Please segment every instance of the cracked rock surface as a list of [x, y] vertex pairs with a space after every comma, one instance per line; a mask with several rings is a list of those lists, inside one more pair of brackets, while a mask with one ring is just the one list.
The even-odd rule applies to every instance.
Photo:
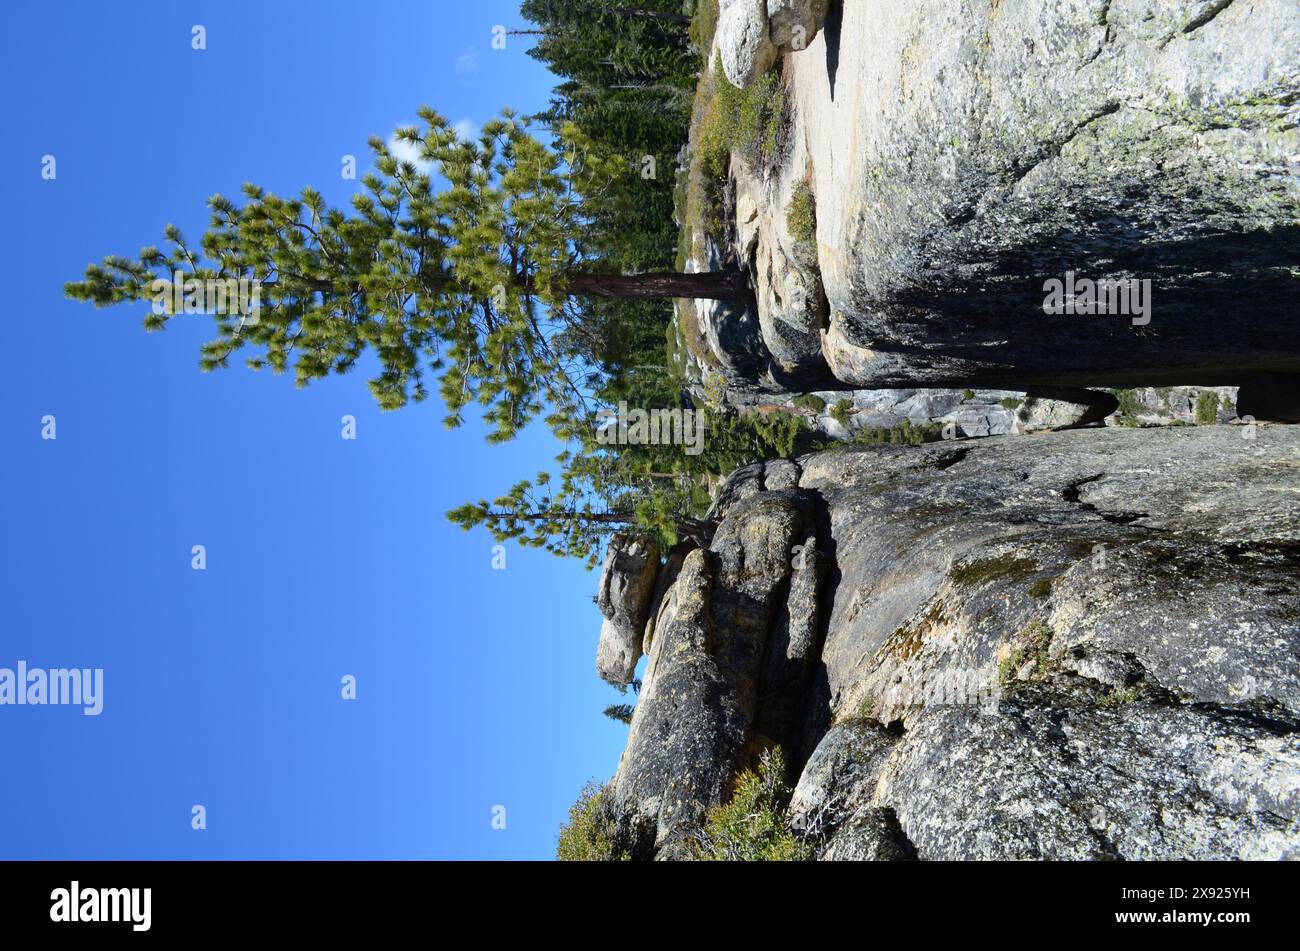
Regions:
[[[851, 387], [958, 387], [1241, 385], [1255, 374], [1300, 372], [1300, 325], [1294, 318], [1300, 238], [1300, 4], [1272, 0], [913, 0], [906, 3], [835, 2], [807, 50], [786, 52], [782, 66], [792, 116], [788, 154], [763, 176], [739, 181], [738, 209], [769, 209], [739, 226], [763, 237], [750, 260], [761, 292], [767, 268], [790, 244], [779, 228], [795, 182], [808, 182], [817, 207], [816, 258], [828, 316], [819, 322], [785, 294], [759, 294], [759, 320], [774, 368], [789, 389], [815, 389], [826, 372]], [[1045, 315], [1045, 282], [1068, 274], [1093, 280], [1150, 280], [1149, 322], [1141, 325], [1120, 314]], [[821, 353], [806, 345], [807, 334], [821, 323]]]
[[714, 515], [722, 520], [710, 549], [691, 552], [663, 599], [643, 692], [615, 784], [625, 803], [658, 820], [660, 857], [673, 857], [755, 748], [774, 741], [786, 748], [794, 773], [793, 826], [813, 836], [826, 859], [1125, 858], [1298, 858], [1300, 849], [1300, 426], [1259, 426], [1101, 428], [907, 448], [845, 449], [739, 470], [720, 493]]

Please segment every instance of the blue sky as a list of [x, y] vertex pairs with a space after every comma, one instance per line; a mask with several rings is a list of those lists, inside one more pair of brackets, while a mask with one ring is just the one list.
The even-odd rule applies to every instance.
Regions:
[[[366, 391], [365, 368], [298, 391], [289, 379], [242, 368], [200, 374], [197, 347], [213, 334], [206, 318], [180, 317], [159, 335], [142, 331], [143, 306], [99, 310], [63, 299], [62, 285], [108, 253], [134, 254], [172, 221], [196, 241], [206, 224], [205, 197], [253, 181], [284, 195], [310, 183], [341, 205], [357, 187], [339, 176], [344, 154], [368, 168], [367, 138], [412, 120], [422, 102], [474, 127], [508, 104], [525, 112], [542, 107], [553, 81], [513, 37], [503, 52], [491, 49], [493, 25], [520, 25], [515, 2], [252, 3], [10, 4], [0, 38], [4, 104], [4, 281], [14, 292], [0, 356], [3, 546], [0, 666], [104, 667], [104, 713], [86, 718], [78, 708], [1, 706], [0, 858], [550, 858], [558, 826], [583, 783], [614, 771], [627, 729], [600, 715], [619, 696], [594, 676], [596, 576], [577, 564], [509, 545], [505, 571], [492, 570], [491, 538], [446, 523], [447, 508], [496, 493], [549, 464], [558, 446], [541, 430], [500, 448], [486, 445], [478, 422], [448, 433], [438, 402], [381, 414]], [[340, 678], [357, 677], [358, 700], [341, 699]], [[208, 829], [190, 829], [193, 805], [206, 807]], [[192, 25], [205, 26], [207, 50], [191, 50]], [[356, 416], [357, 440], [341, 439], [343, 415]], [[191, 547], [206, 547], [207, 570], [191, 569]], [[41, 418], [56, 417], [57, 440], [41, 439]], [[491, 828], [493, 806], [506, 806], [506, 830]], [[41, 179], [42, 156], [56, 158], [56, 179]]]

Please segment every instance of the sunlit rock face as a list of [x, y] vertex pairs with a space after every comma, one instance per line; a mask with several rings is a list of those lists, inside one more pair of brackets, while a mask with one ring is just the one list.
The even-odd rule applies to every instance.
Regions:
[[[835, 3], [806, 50], [778, 51], [791, 127], [779, 165], [737, 177], [737, 230], [760, 239], [734, 256], [753, 268], [761, 331], [770, 352], [771, 373], [790, 389], [813, 389], [823, 373], [853, 387], [1246, 385], [1262, 374], [1300, 374], [1300, 273], [1300, 6], [1290, 3], [1207, 0], [1021, 0], [918, 0], [906, 3]], [[816, 271], [797, 262], [782, 224], [794, 186], [806, 180], [817, 202]], [[726, 63], [731, 34], [719, 32], [718, 47]]]
[[790, 818], [825, 858], [892, 859], [1059, 858], [1300, 858], [1300, 494], [1300, 426], [1241, 424], [1157, 428], [1103, 427], [907, 447], [839, 450], [739, 469], [717, 494], [712, 542], [685, 555], [673, 582], [657, 595], [655, 632], [643, 688], [614, 787], [624, 805], [655, 823], [660, 858], [686, 857], [707, 808], [726, 801], [734, 775], [768, 744], [783, 746], [797, 782]]

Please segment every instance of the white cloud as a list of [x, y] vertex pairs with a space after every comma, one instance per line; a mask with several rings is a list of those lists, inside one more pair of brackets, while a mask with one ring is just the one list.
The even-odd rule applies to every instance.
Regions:
[[417, 169], [426, 174], [430, 172], [433, 165], [422, 158], [420, 146], [397, 138], [396, 132], [388, 138], [387, 145], [390, 153], [399, 161], [411, 162]]
[[479, 55], [477, 49], [471, 48], [455, 59], [454, 64], [454, 70], [457, 75], [465, 75], [478, 72], [480, 67], [479, 64]]
[[469, 141], [477, 139], [480, 131], [478, 126], [472, 119], [464, 118], [455, 123], [453, 128], [459, 138], [464, 141]]
[[[410, 162], [423, 173], [428, 174], [433, 171], [433, 164], [423, 159], [421, 155], [421, 147], [403, 140], [399, 140], [395, 131], [387, 140], [388, 151], [399, 161]], [[461, 141], [471, 141], [476, 139], [480, 133], [480, 126], [471, 118], [463, 118], [453, 124], [452, 128]], [[401, 125], [411, 125], [411, 123], [404, 123]]]

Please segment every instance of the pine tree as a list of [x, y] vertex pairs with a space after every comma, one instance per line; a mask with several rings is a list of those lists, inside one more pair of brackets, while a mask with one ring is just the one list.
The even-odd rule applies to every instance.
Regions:
[[[684, 274], [665, 271], [630, 274], [591, 272], [593, 226], [585, 201], [631, 173], [624, 158], [602, 154], [574, 125], [566, 126], [553, 146], [530, 133], [529, 122], [509, 111], [485, 125], [478, 141], [462, 141], [446, 118], [427, 108], [419, 113], [426, 127], [398, 129], [398, 139], [418, 147], [448, 187], [436, 191], [431, 175], [393, 156], [382, 139], [371, 139], [377, 170], [365, 176], [351, 215], [326, 205], [319, 192], [306, 187], [298, 199], [281, 198], [248, 184], [242, 206], [220, 195], [211, 198], [212, 223], [196, 249], [171, 225], [166, 230], [170, 251], [146, 246], [135, 260], [115, 256], [88, 267], [83, 281], [66, 285], [67, 295], [99, 305], [154, 300], [175, 274], [184, 280], [252, 279], [261, 283], [261, 310], [255, 323], [238, 314], [215, 314], [218, 338], [203, 347], [202, 369], [224, 368], [239, 350], [254, 349], [247, 365], [283, 373], [292, 364], [298, 385], [352, 368], [367, 347], [377, 352], [382, 370], [369, 384], [380, 405], [389, 410], [428, 396], [426, 373], [440, 373], [439, 390], [449, 410], [448, 425], [459, 425], [464, 407], [478, 402], [497, 439], [508, 439], [549, 405], [557, 432], [581, 414], [585, 396], [576, 381], [584, 371], [576, 354], [556, 349], [563, 332], [579, 330], [583, 312], [569, 306], [570, 299], [587, 296], [641, 300], [677, 296], [744, 300], [750, 293], [741, 271]], [[145, 327], [161, 330], [175, 314], [156, 306]]]
[[634, 706], [626, 704], [617, 704], [606, 707], [603, 714], [613, 720], [626, 724], [631, 724], [634, 711]]
[[[531, 133], [536, 123], [507, 111], [474, 141], [461, 141], [445, 118], [424, 108], [422, 128], [399, 129], [398, 139], [419, 149], [435, 174], [397, 159], [380, 139], [371, 139], [376, 165], [348, 210], [328, 207], [310, 187], [287, 199], [246, 184], [242, 206], [219, 195], [211, 199], [212, 223], [196, 247], [168, 225], [168, 250], [146, 247], [136, 259], [109, 257], [66, 288], [70, 296], [100, 305], [151, 300], [172, 280], [245, 279], [260, 281], [263, 303], [255, 321], [242, 314], [214, 314], [218, 337], [202, 347], [202, 369], [225, 367], [243, 350], [250, 368], [294, 373], [299, 386], [353, 368], [368, 348], [379, 358], [370, 391], [387, 410], [426, 399], [434, 377], [453, 427], [477, 403], [499, 442], [541, 414], [564, 444], [557, 481], [544, 471], [492, 501], [480, 500], [447, 513], [461, 527], [486, 526], [495, 537], [598, 563], [602, 541], [612, 531], [631, 529], [657, 534], [666, 546], [685, 536], [706, 542], [709, 480], [743, 463], [790, 451], [796, 420], [739, 418], [703, 408], [709, 437], [705, 453], [688, 457], [676, 446], [598, 445], [592, 404], [691, 408], [679, 382], [665, 377], [663, 349], [672, 296], [748, 299], [751, 294], [739, 270], [689, 276], [671, 272], [677, 244], [671, 171], [647, 178], [637, 165], [648, 154], [667, 164], [686, 139], [697, 58], [689, 53], [689, 23], [673, 0], [526, 0], [522, 10], [539, 25], [536, 55], [562, 77], [549, 111], [535, 118], [555, 138], [545, 143]], [[176, 313], [165, 307], [145, 317], [146, 329], [161, 330]]]

